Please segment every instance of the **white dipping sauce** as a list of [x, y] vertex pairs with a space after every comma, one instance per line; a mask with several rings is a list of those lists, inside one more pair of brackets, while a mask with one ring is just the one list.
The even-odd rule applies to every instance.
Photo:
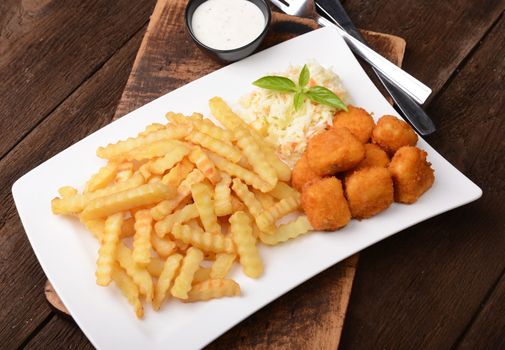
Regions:
[[215, 49], [224, 50], [229, 50], [238, 48], [246, 45], [253, 41], [261, 34], [265, 27], [265, 17], [259, 7], [247, 0], [207, 0], [197, 7], [192, 18], [192, 26], [193, 32], [197, 39], [205, 45]]

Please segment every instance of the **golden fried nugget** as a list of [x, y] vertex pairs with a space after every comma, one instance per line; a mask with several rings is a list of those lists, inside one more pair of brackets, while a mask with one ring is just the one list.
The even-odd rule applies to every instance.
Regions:
[[387, 168], [381, 167], [368, 167], [354, 172], [345, 178], [345, 191], [351, 213], [353, 218], [362, 219], [368, 218], [388, 208], [394, 202], [394, 194], [392, 178]]
[[305, 184], [320, 178], [320, 176], [315, 173], [311, 168], [308, 163], [307, 157], [307, 153], [305, 152], [295, 165], [292, 172], [292, 185], [297, 191], [301, 192]]
[[419, 137], [417, 135], [407, 122], [390, 115], [385, 115], [379, 119], [372, 133], [372, 139], [375, 144], [377, 144], [389, 154], [393, 155], [397, 150], [403, 146], [415, 146]]
[[365, 149], [365, 158], [353, 169], [349, 172], [369, 167], [380, 167], [387, 168], [390, 161], [389, 157], [385, 151], [381, 148], [375, 144], [369, 143], [364, 145]]
[[336, 127], [322, 132], [314, 136], [309, 140], [307, 150], [307, 159], [309, 165], [315, 173], [321, 176], [325, 176], [348, 170], [357, 165], [365, 157], [365, 149], [362, 143], [346, 128]]
[[362, 108], [352, 106], [348, 104], [348, 111], [344, 111], [342, 110], [337, 112], [334, 117], [333, 122], [333, 127], [344, 127], [348, 129], [360, 142], [364, 143], [368, 142], [371, 136], [373, 129], [375, 125], [374, 120], [368, 112]]
[[388, 169], [391, 173], [394, 186], [394, 193], [395, 201], [408, 204], [413, 203], [425, 192], [431, 187], [434, 181], [434, 171], [431, 167], [431, 163], [426, 160], [427, 153], [419, 148], [410, 146], [404, 146], [397, 151], [392, 159]]
[[301, 198], [303, 209], [314, 229], [319, 230], [335, 230], [345, 226], [351, 219], [351, 215], [347, 201], [345, 199], [341, 181], [333, 177], [327, 177], [308, 184], [304, 187]]

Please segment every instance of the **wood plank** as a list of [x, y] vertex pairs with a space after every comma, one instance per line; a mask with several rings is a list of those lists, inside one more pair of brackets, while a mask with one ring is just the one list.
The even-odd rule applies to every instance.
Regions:
[[[505, 218], [504, 188], [505, 166], [502, 160], [505, 149], [503, 112], [505, 108], [503, 89], [505, 66], [504, 57], [495, 50], [502, 46], [505, 33], [505, 19], [502, 17], [458, 74], [430, 106], [429, 113], [436, 118], [439, 130], [429, 141], [441, 154], [483, 188], [483, 198], [469, 205], [439, 216], [405, 231], [362, 252], [342, 341], [341, 349], [402, 348], [448, 349], [455, 343], [479, 309], [486, 295], [505, 269]], [[498, 332], [502, 326], [487, 324], [483, 318], [481, 327], [475, 331], [481, 337], [486, 326]], [[494, 322], [503, 316], [496, 313]]]
[[481, 1], [457, 0], [448, 1], [426, 0], [389, 0], [379, 1], [357, 0], [343, 0], [344, 5], [350, 16], [358, 27], [365, 28], [379, 32], [392, 33], [405, 39], [408, 43], [404, 68], [432, 88], [435, 95], [447, 81], [458, 67], [504, 10], [505, 6], [505, 0]]
[[53, 317], [45, 327], [33, 338], [28, 342], [24, 348], [24, 350], [34, 349], [32, 350], [45, 349], [57, 349], [90, 350], [95, 350], [93, 346], [85, 336], [79, 329], [75, 323], [71, 318]]
[[101, 0], [79, 1], [51, 0], [40, 1], [32, 0], [11, 0], [2, 3], [0, 14], [0, 92], [0, 128], [2, 132], [2, 138], [0, 142], [0, 158], [78, 87], [147, 22], [155, 1]]
[[89, 79], [8, 154], [0, 162], [0, 199], [3, 204], [0, 208], [0, 299], [0, 341], [2, 348], [17, 348], [24, 340], [51, 312], [42, 292], [45, 281], [45, 277], [29, 244], [16, 212], [10, 191], [13, 182], [24, 173], [87, 135], [109, 123], [128, 77], [129, 72], [142, 38], [143, 32], [139, 32]]
[[358, 254], [347, 260], [334, 266], [314, 277], [257, 312], [233, 328], [208, 346], [207, 349], [229, 349], [233, 348], [252, 349], [337, 349], [340, 339], [340, 331], [343, 325], [358, 259]]
[[502, 275], [496, 287], [485, 304], [456, 348], [462, 350], [470, 350], [505, 349], [505, 319], [503, 316], [505, 313], [505, 275]]

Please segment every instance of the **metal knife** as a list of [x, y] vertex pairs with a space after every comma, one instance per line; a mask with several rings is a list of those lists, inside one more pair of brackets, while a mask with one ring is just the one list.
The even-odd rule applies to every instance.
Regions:
[[[436, 127], [430, 118], [416, 101], [395, 86], [384, 76], [378, 71], [372, 67], [377, 76], [397, 105], [405, 117], [422, 136], [428, 135], [436, 131]], [[355, 26], [342, 5], [339, 0], [315, 0], [316, 9], [319, 13], [341, 27], [358, 40], [367, 45], [366, 41]]]

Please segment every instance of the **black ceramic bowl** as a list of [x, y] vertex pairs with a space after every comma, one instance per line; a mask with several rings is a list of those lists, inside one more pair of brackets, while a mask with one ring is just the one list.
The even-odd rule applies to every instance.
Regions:
[[238, 48], [227, 50], [221, 50], [212, 48], [199, 41], [194, 34], [192, 27], [192, 20], [194, 12], [198, 6], [208, 0], [189, 0], [185, 10], [185, 23], [189, 34], [193, 40], [200, 48], [213, 57], [226, 62], [236, 61], [251, 55], [256, 50], [263, 40], [267, 33], [271, 20], [271, 11], [266, 0], [248, 0], [260, 8], [265, 18], [265, 27], [258, 37], [247, 45]]

